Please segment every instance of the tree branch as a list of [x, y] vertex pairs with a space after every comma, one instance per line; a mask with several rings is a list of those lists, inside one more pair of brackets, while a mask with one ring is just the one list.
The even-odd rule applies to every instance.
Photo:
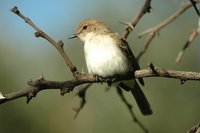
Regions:
[[189, 130], [188, 129], [187, 133], [200, 133], [200, 123], [198, 123], [198, 124], [194, 126]]
[[190, 1], [192, 4], [198, 16], [200, 17], [200, 13], [196, 5], [197, 3], [197, 1], [195, 0], [190, 0]]
[[200, 14], [198, 9], [196, 5], [196, 2], [194, 0], [190, 0], [198, 16], [198, 27], [194, 30], [193, 30], [189, 36], [189, 37], [186, 43], [184, 44], [182, 49], [178, 54], [175, 61], [177, 63], [179, 63], [182, 58], [185, 51], [190, 45], [192, 42], [197, 36], [198, 34], [199, 36], [200, 30]]
[[197, 29], [192, 31], [189, 36], [187, 42], [183, 45], [182, 49], [177, 55], [175, 62], [178, 63], [179, 63], [183, 56], [183, 55], [187, 48], [189, 48], [189, 47], [193, 41], [197, 36], [198, 34], [199, 36], [200, 31], [200, 27], [198, 28]]
[[79, 113], [83, 108], [86, 103], [86, 97], [85, 99], [87, 89], [93, 84], [90, 83], [88, 84], [84, 87], [79, 90], [77, 94], [81, 99], [81, 100], [80, 104], [78, 108], [74, 108], [75, 113], [76, 112], [74, 116], [74, 119], [77, 118], [77, 117]]
[[140, 128], [146, 133], [148, 133], [148, 129], [140, 122], [132, 110], [132, 105], [128, 102], [123, 93], [122, 89], [119, 87], [115, 88], [117, 89], [117, 92], [121, 99], [124, 104], [125, 104], [129, 111], [132, 117], [134, 122], [137, 123]]
[[5, 94], [2, 94], [2, 96], [0, 96], [0, 104], [2, 104], [15, 99], [22, 97], [27, 97], [27, 103], [34, 97], [38, 94], [37, 93], [43, 90], [52, 89], [57, 89], [61, 90], [61, 95], [63, 95], [72, 91], [76, 87], [83, 84], [90, 83], [106, 83], [110, 84], [116, 82], [124, 80], [128, 80], [143, 77], [143, 78], [148, 77], [160, 77], [171, 78], [180, 79], [182, 84], [183, 83], [188, 80], [196, 80], [200, 81], [200, 73], [196, 72], [177, 71], [171, 70], [167, 70], [160, 68], [157, 67], [151, 64], [150, 65], [148, 69], [138, 70], [133, 73], [133, 72], [128, 75], [117, 76], [112, 78], [113, 79], [105, 79], [101, 78], [97, 79], [95, 76], [79, 73], [78, 72], [77, 78], [70, 80], [61, 82], [59, 81], [52, 81], [46, 80], [42, 77], [34, 81], [28, 81], [28, 85], [26, 89], [17, 92]]
[[150, 33], [148, 37], [144, 47], [140, 52], [136, 58], [139, 63], [139, 60], [141, 57], [147, 50], [150, 45], [156, 34], [156, 32], [151, 32], [153, 33]]
[[76, 72], [77, 72], [77, 70], [75, 66], [69, 58], [68, 56], [65, 52], [63, 48], [64, 44], [61, 40], [57, 42], [54, 40], [48, 35], [35, 25], [30, 19], [26, 17], [20, 12], [16, 6], [15, 6], [10, 10], [21, 18], [28, 24], [33, 28], [36, 30], [35, 35], [37, 37], [41, 37], [45, 39], [51, 43], [59, 52], [62, 56], [66, 64], [70, 69], [73, 74]]
[[[91, 84], [92, 83], [106, 83], [110, 85], [115, 82], [143, 77], [143, 78], [148, 77], [156, 77], [175, 78], [181, 80], [182, 84], [189, 80], [200, 80], [200, 73], [196, 72], [177, 71], [171, 70], [167, 70], [157, 67], [152, 64], [149, 65], [149, 68], [129, 73], [131, 74], [117, 76], [107, 79], [102, 78], [98, 78], [98, 79], [94, 76], [81, 73], [78, 72], [75, 65], [74, 65], [65, 52], [63, 48], [64, 44], [61, 40], [57, 42], [39, 28], [28, 18], [21, 14], [17, 7], [14, 7], [10, 10], [17, 15], [33, 28], [36, 30], [35, 35], [37, 37], [41, 37], [45, 39], [53, 45], [59, 52], [62, 56], [67, 66], [69, 67], [75, 78], [67, 81], [53, 81], [45, 80], [43, 76], [38, 79], [34, 81], [28, 81], [27, 84], [28, 84], [26, 89], [11, 93], [4, 94], [0, 91], [0, 104], [1, 104], [23, 97], [27, 97], [27, 103], [41, 91], [51, 89], [56, 89], [60, 90], [62, 96], [67, 93], [71, 92], [76, 87], [83, 84], [90, 83], [89, 85], [81, 89], [77, 94], [82, 100], [79, 107], [74, 110], [76, 111], [75, 118], [86, 103], [85, 96], [86, 91]], [[178, 10], [180, 14], [176, 13], [167, 20], [166, 20], [151, 31], [151, 30], [144, 34], [151, 33], [143, 51], [142, 50], [141, 56], [139, 53], [138, 59], [144, 54], [154, 37], [156, 33], [160, 31], [160, 29], [164, 27], [171, 22], [177, 17], [191, 6], [191, 5], [181, 7], [185, 9]], [[150, 12], [151, 6], [151, 0], [146, 0], [140, 12], [130, 23], [126, 24], [125, 33], [123, 35], [126, 39], [130, 33], [134, 28], [145, 13]], [[138, 121], [134, 114], [132, 110], [132, 106], [128, 103], [123, 94], [121, 90], [120, 91], [118, 87], [117, 91], [122, 100], [128, 108], [135, 122], [146, 132], [148, 132], [141, 122]], [[200, 0], [195, 1], [200, 2]]]
[[[180, 8], [174, 13], [163, 21], [157, 25], [142, 32], [138, 35], [139, 38], [143, 36], [152, 32], [156, 32], [157, 33], [163, 28], [174, 21], [178, 17], [182, 14], [193, 5], [189, 2], [186, 3], [181, 6], [181, 8]], [[200, 3], [200, 0], [199, 1]]]
[[145, 0], [145, 2], [143, 6], [137, 16], [133, 18], [131, 22], [127, 23], [121, 22], [121, 23], [126, 25], [125, 30], [123, 34], [123, 37], [126, 38], [127, 38], [130, 33], [134, 28], [142, 17], [144, 15], [148, 12], [149, 14], [151, 7], [151, 0]]
[[[146, 52], [152, 41], [155, 37], [156, 33], [159, 33], [161, 29], [162, 29], [167, 26], [167, 25], [171, 23], [175, 20], [188, 9], [192, 6], [192, 3], [188, 2], [186, 3], [184, 3], [177, 11], [161, 22], [157, 25], [142, 32], [137, 36], [140, 38], [144, 36], [144, 35], [149, 34], [149, 36], [142, 51], [141, 51], [137, 57], [138, 57], [137, 59], [139, 60], [142, 55]], [[195, 0], [196, 3], [200, 3], [200, 0]]]

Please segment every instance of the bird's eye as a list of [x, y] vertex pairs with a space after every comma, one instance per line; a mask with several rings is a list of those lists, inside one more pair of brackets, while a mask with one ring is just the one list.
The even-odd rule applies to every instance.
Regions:
[[83, 30], [86, 30], [88, 26], [86, 24], [84, 27], [83, 25]]

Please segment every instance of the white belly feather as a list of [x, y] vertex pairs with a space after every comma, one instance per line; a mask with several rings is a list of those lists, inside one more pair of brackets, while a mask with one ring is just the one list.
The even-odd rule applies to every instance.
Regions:
[[103, 77], [107, 77], [112, 76], [116, 74], [124, 74], [131, 70], [132, 68], [128, 60], [117, 45], [116, 45], [111, 37], [104, 35], [106, 36], [95, 36], [90, 39], [89, 39], [86, 41], [85, 42], [84, 48], [86, 63], [89, 74], [98, 75]]

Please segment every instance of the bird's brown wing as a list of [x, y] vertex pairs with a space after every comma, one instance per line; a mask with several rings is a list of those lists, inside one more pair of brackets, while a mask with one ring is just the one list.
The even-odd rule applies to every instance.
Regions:
[[[117, 44], [123, 52], [129, 59], [131, 62], [135, 72], [135, 70], [140, 70], [140, 67], [135, 56], [133, 54], [129, 46], [127, 41], [123, 38], [117, 38], [121, 40], [117, 41], [121, 43]], [[143, 78], [138, 78], [140, 83], [143, 85], [144, 85], [144, 83]]]

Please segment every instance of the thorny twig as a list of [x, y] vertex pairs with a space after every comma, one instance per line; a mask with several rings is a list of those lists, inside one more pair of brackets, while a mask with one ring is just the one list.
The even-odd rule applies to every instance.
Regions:
[[67, 54], [65, 52], [63, 48], [64, 47], [64, 43], [61, 40], [57, 42], [54, 40], [48, 35], [35, 25], [30, 19], [26, 17], [22, 14], [21, 13], [15, 5], [14, 7], [10, 10], [21, 18], [28, 24], [33, 28], [36, 30], [35, 35], [37, 37], [41, 37], [45, 39], [51, 43], [59, 52], [62, 56], [67, 65], [70, 69], [73, 74], [76, 72], [77, 72], [77, 70], [75, 66], [74, 66], [72, 62], [69, 58]]
[[[36, 96], [39, 91], [50, 89], [57, 89], [61, 90], [61, 95], [63, 95], [72, 91], [75, 87], [88, 83], [107, 83], [108, 79], [101, 79], [97, 80], [95, 76], [80, 73], [77, 77], [79, 78], [61, 82], [59, 81], [53, 81], [45, 80], [44, 77], [40, 78], [39, 79], [34, 81], [30, 81], [27, 83], [28, 85], [27, 89], [12, 93], [4, 94], [2, 93], [0, 97], [0, 104], [22, 97], [27, 97], [27, 102], [29, 102], [32, 98]], [[124, 80], [128, 80], [143, 77], [143, 78], [148, 77], [158, 77], [173, 78], [178, 79], [182, 81], [192, 80], [196, 80], [200, 81], [200, 73], [196, 72], [177, 71], [171, 70], [167, 70], [160, 68], [156, 67], [152, 63], [148, 69], [137, 70], [129, 75], [127, 75], [121, 76], [117, 78], [114, 78], [112, 83], [117, 82]]]

